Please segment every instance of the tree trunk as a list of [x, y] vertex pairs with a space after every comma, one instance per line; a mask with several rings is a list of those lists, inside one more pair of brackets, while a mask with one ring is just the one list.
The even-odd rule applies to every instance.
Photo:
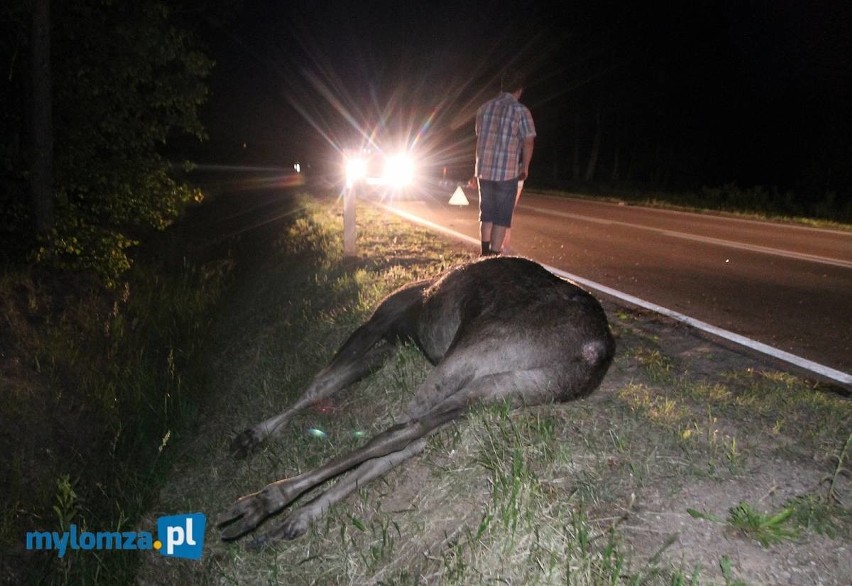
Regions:
[[596, 119], [596, 126], [590, 155], [584, 179], [587, 183], [593, 181], [598, 160], [602, 135], [602, 124], [600, 111], [597, 112]]
[[31, 57], [32, 96], [30, 126], [31, 142], [32, 147], [30, 164], [31, 168], [30, 188], [37, 232], [42, 233], [51, 229], [54, 223], [53, 202], [53, 143], [50, 57], [50, 0], [34, 0], [32, 23]]
[[572, 181], [579, 181], [581, 177], [580, 164], [580, 117], [579, 113], [575, 113], [574, 134], [572, 160]]
[[613, 159], [610, 179], [612, 184], [616, 185], [620, 181], [622, 172], [621, 149], [621, 143], [622, 143], [620, 127], [622, 126], [616, 121], [615, 128], [612, 135], [613, 151]]

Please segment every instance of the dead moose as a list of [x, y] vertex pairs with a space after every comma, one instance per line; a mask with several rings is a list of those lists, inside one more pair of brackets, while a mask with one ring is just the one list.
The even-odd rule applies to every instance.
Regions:
[[231, 447], [236, 456], [245, 456], [278, 430], [299, 411], [331, 395], [378, 369], [401, 341], [413, 341], [435, 367], [415, 392], [400, 423], [373, 437], [365, 446], [303, 474], [271, 483], [258, 492], [242, 497], [219, 520], [223, 540], [233, 540], [255, 529], [266, 518], [277, 513], [307, 491], [345, 472], [349, 473], [313, 500], [294, 510], [265, 535], [254, 540], [255, 547], [274, 539], [293, 539], [305, 533], [310, 523], [352, 492], [425, 449], [426, 436], [447, 422], [460, 418], [475, 403], [508, 403], [513, 407], [577, 399], [597, 389], [612, 360], [615, 348], [605, 313], [595, 298], [575, 285], [556, 276], [531, 260], [514, 257], [491, 257], [454, 268], [438, 278], [417, 282], [394, 292], [381, 302], [370, 319], [352, 334], [292, 407], [236, 436]]

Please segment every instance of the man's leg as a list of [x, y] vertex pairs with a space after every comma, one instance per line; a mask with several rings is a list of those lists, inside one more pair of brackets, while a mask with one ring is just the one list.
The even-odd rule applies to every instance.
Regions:
[[482, 256], [490, 255], [493, 248], [492, 241], [494, 206], [494, 188], [495, 182], [481, 179], [478, 180], [479, 190], [480, 222], [480, 232], [481, 238]]
[[483, 256], [490, 254], [491, 250], [491, 246], [493, 226], [492, 222], [480, 222], [481, 243]]
[[493, 226], [491, 232], [491, 250], [492, 254], [501, 254], [504, 240], [507, 231], [511, 226], [512, 217], [516, 200], [517, 188], [517, 179], [514, 180], [495, 182], [494, 191], [494, 201], [495, 211], [493, 217]]
[[[514, 254], [510, 247], [511, 229], [507, 229], [505, 235], [502, 246], [502, 250], [510, 254]], [[524, 181], [518, 181], [517, 193], [514, 206], [514, 210], [516, 210], [520, 199], [523, 188]]]
[[502, 246], [508, 228], [507, 227], [494, 224], [491, 231], [491, 254], [499, 255], [502, 251]]

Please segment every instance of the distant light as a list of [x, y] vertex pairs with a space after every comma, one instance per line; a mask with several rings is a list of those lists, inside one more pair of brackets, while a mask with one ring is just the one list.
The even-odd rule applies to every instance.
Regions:
[[301, 173], [301, 166], [298, 162], [294, 164], [293, 167], [296, 173]]
[[359, 431], [355, 431], [353, 435], [354, 435], [355, 438], [360, 438], [365, 436], [366, 435], [364, 431], [363, 431], [357, 430]]

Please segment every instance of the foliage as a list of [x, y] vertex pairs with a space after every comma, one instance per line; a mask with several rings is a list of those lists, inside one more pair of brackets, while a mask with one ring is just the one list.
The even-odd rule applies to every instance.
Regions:
[[[205, 134], [197, 112], [208, 92], [204, 82], [213, 64], [200, 50], [195, 36], [175, 25], [172, 5], [158, 0], [125, 1], [115, 0], [84, 0], [71, 3], [52, 3], [52, 59], [54, 142], [55, 227], [41, 238], [35, 254], [36, 260], [63, 268], [93, 270], [109, 284], [131, 264], [126, 252], [146, 230], [163, 228], [174, 221], [186, 203], [200, 199], [200, 193], [174, 180], [168, 162], [160, 152], [170, 137], [187, 133], [203, 140]], [[17, 131], [2, 141], [6, 176], [26, 177], [25, 155], [13, 142], [21, 139], [21, 111], [14, 120], [7, 116], [6, 125]], [[16, 78], [26, 77], [26, 59], [10, 62], [11, 75], [15, 77], [3, 93], [19, 95], [26, 85]], [[23, 234], [29, 229], [19, 216], [9, 227]], [[20, 44], [5, 51], [27, 52]], [[17, 20], [21, 29], [24, 11], [19, 11]], [[13, 197], [20, 200], [22, 189]]]
[[749, 188], [740, 187], [732, 182], [718, 187], [703, 186], [699, 193], [678, 195], [674, 194], [660, 195], [660, 199], [698, 208], [739, 213], [753, 213], [771, 216], [792, 217], [802, 217], [847, 222], [852, 218], [852, 203], [838, 199], [835, 192], [828, 191], [821, 199], [814, 196], [805, 199], [802, 194], [796, 194], [790, 191], [781, 192], [775, 187], [754, 186]]
[[65, 531], [72, 523], [95, 530], [117, 528], [137, 521], [179, 443], [194, 419], [206, 388], [206, 374], [201, 366], [212, 317], [231, 280], [233, 261], [227, 257], [206, 261], [185, 256], [193, 243], [174, 237], [175, 227], [149, 240], [119, 286], [107, 292], [91, 277], [33, 270], [7, 271], [0, 279], [0, 319], [10, 327], [0, 332], [0, 387], [3, 398], [0, 412], [0, 470], [0, 547], [8, 553], [11, 566], [0, 562], [0, 584], [11, 583], [128, 583], [140, 556], [72, 551], [59, 560], [53, 552], [39, 557], [22, 553], [22, 535], [31, 530]]

